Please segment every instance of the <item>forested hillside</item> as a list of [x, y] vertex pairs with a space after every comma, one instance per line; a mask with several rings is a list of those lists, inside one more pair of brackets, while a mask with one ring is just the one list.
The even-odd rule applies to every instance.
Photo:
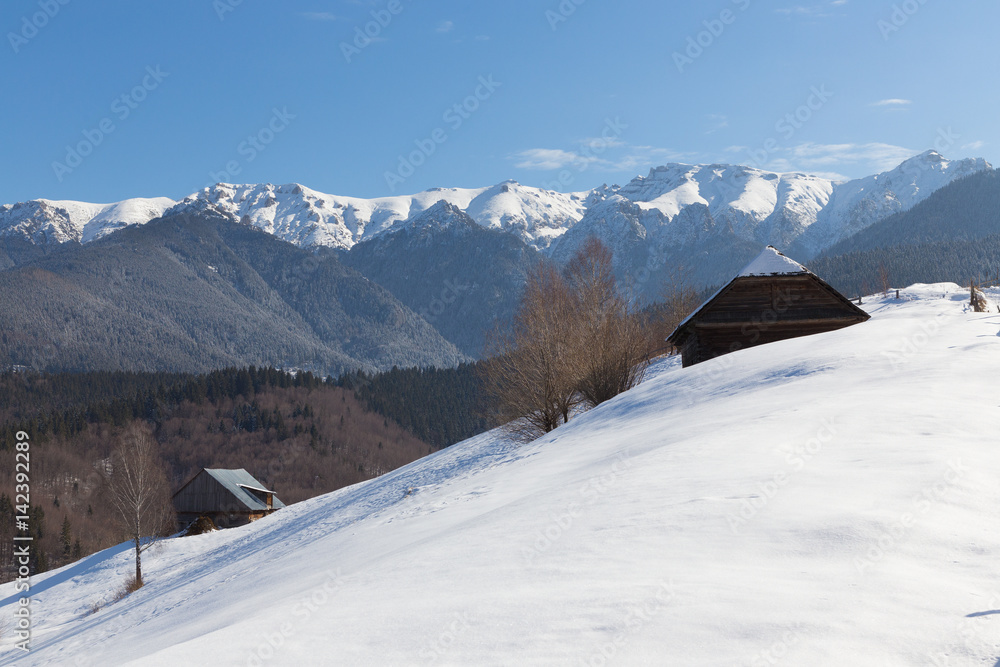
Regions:
[[828, 249], [822, 256], [828, 257], [898, 245], [921, 245], [939, 242], [968, 241], [1000, 234], [1000, 170], [989, 170], [968, 176], [940, 189], [910, 210], [890, 216]]
[[990, 170], [961, 179], [939, 190], [909, 211], [893, 215], [835, 246], [809, 264], [809, 268], [851, 297], [881, 290], [885, 286], [904, 287], [917, 282], [928, 283], [950, 281], [961, 284], [996, 277], [1000, 271], [1000, 171]]
[[0, 318], [5, 323], [0, 336], [0, 364], [52, 371], [123, 370], [202, 372], [228, 366], [252, 365], [307, 369], [324, 375], [359, 369], [376, 371], [398, 366], [453, 366], [465, 358], [430, 325], [383, 288], [341, 264], [330, 250], [316, 255], [254, 228], [215, 217], [178, 215], [123, 230], [83, 246], [72, 243], [38, 254], [14, 239], [5, 241], [7, 263], [18, 266], [0, 271]]
[[996, 278], [1000, 273], [1000, 234], [971, 241], [944, 241], [932, 243], [899, 245], [856, 252], [829, 258], [820, 258], [809, 263], [809, 268], [839, 290], [852, 298], [881, 291], [883, 273], [888, 287], [905, 287], [915, 283], [953, 282], [967, 286], [970, 280], [980, 281]]
[[484, 229], [458, 208], [441, 202], [411, 221], [403, 228], [359, 244], [343, 255], [343, 261], [388, 290], [398, 299], [426, 319], [448, 340], [469, 356], [478, 357], [482, 354], [486, 333], [512, 316], [523, 291], [528, 272], [544, 258], [516, 236], [493, 229]]
[[[352, 373], [324, 380], [307, 372], [293, 374], [269, 368], [225, 369], [202, 375], [159, 373], [99, 372], [72, 374], [0, 373], [0, 485], [13, 490], [13, 446], [18, 430], [29, 434], [31, 445], [31, 528], [42, 547], [33, 566], [42, 570], [103, 548], [117, 540], [104, 516], [101, 482], [97, 469], [110, 452], [116, 435], [132, 422], [141, 421], [152, 425], [174, 490], [202, 467], [245, 468], [289, 504], [374, 477], [491, 427], [480, 411], [480, 382], [477, 366], [465, 364], [456, 369], [394, 369], [382, 374]], [[0, 494], [0, 556], [8, 556], [14, 499]]]
[[490, 429], [496, 425], [487, 416], [482, 389], [482, 361], [474, 364], [461, 364], [457, 369], [402, 369], [394, 368], [384, 373], [369, 375], [362, 372], [347, 374], [338, 379], [338, 384], [354, 391], [356, 396], [370, 409], [396, 421], [422, 440], [438, 447], [444, 447]]

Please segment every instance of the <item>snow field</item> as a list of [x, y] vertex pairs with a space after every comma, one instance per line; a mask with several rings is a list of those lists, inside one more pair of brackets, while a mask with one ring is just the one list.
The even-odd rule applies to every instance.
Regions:
[[[121, 546], [33, 579], [34, 650], [25, 657], [3, 642], [0, 664], [432, 665], [994, 665], [1000, 653], [995, 555], [1000, 548], [996, 378], [1000, 372], [1000, 314], [969, 312], [967, 292], [952, 284], [911, 286], [900, 299], [868, 297], [869, 322], [848, 329], [753, 348], [683, 370], [675, 360], [660, 361], [643, 384], [528, 445], [514, 446], [494, 433], [483, 434], [371, 481], [300, 503], [246, 527], [163, 542], [145, 558], [146, 587], [90, 615], [88, 608], [129, 575], [131, 554]], [[17, 600], [9, 583], [0, 588], [4, 612]]]

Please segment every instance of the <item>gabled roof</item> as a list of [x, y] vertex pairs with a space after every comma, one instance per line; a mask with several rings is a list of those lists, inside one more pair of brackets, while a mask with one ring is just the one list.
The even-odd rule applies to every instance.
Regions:
[[810, 276], [823, 288], [835, 296], [841, 302], [857, 312], [858, 316], [867, 320], [869, 315], [827, 283], [802, 265], [784, 255], [774, 247], [769, 244], [760, 255], [744, 267], [729, 283], [725, 284], [683, 320], [667, 338], [666, 341], [676, 344], [679, 335], [693, 319], [731, 288], [741, 278], [767, 277], [774, 276]]
[[[265, 503], [251, 493], [246, 489], [253, 489], [273, 494], [273, 492], [265, 489], [261, 483], [254, 478], [244, 469], [229, 470], [225, 469], [205, 469], [204, 471], [221, 484], [241, 502], [252, 510], [264, 510], [268, 509]], [[272, 507], [276, 509], [286, 506], [274, 495], [272, 501]]]
[[[251, 493], [250, 490], [254, 490], [273, 494], [273, 491], [268, 490], [257, 480], [244, 469], [206, 469], [202, 471], [210, 476], [225, 488], [241, 503], [251, 510], [268, 510], [266, 504]], [[276, 495], [272, 495], [272, 509], [284, 508], [285, 504], [278, 499]], [[190, 481], [174, 494], [175, 496], [188, 485]], [[198, 476], [197, 474], [191, 481]]]

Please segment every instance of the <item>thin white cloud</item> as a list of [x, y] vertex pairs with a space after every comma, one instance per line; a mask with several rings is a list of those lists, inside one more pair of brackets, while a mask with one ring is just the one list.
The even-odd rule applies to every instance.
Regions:
[[626, 171], [632, 171], [659, 166], [669, 163], [694, 160], [695, 154], [679, 152], [668, 148], [659, 148], [648, 146], [629, 146], [624, 154], [608, 162], [609, 170]]
[[580, 142], [584, 147], [588, 147], [592, 150], [597, 150], [602, 151], [611, 148], [620, 147], [626, 145], [623, 141], [615, 137], [606, 139], [602, 137], [594, 137], [592, 138], [586, 138]]
[[834, 144], [802, 143], [789, 149], [789, 159], [807, 170], [816, 169], [842, 168], [853, 165], [867, 165], [879, 171], [891, 170], [907, 159], [920, 152], [903, 147], [884, 143], [873, 142], [861, 144], [852, 143]]
[[308, 20], [315, 21], [334, 21], [339, 20], [337, 16], [329, 12], [303, 12], [299, 14]]
[[977, 140], [962, 146], [961, 147], [962, 150], [978, 150], [986, 145], [984, 141], [980, 140]]
[[912, 105], [912, 100], [897, 98], [890, 98], [877, 101], [870, 106], [887, 107], [902, 107]]
[[436, 32], [441, 33], [447, 33], [452, 31], [454, 27], [454, 22], [449, 20], [441, 22], [436, 29]]
[[486, 35], [477, 35], [475, 38], [476, 41], [488, 41], [491, 39], [490, 36]]
[[826, 18], [834, 15], [831, 11], [832, 9], [842, 7], [848, 3], [848, 0], [832, 0], [832, 1], [803, 5], [796, 5], [773, 10], [777, 13], [789, 16], [793, 16], [811, 18]]
[[514, 167], [532, 170], [556, 170], [572, 165], [581, 166], [597, 161], [597, 157], [581, 155], [575, 152], [558, 149], [551, 149], [535, 148], [522, 151], [513, 156], [521, 161], [516, 163]]
[[712, 134], [728, 127], [729, 125], [728, 117], [726, 115], [718, 114], [710, 114], [707, 118], [709, 125], [704, 134]]
[[516, 153], [510, 158], [516, 160], [515, 167], [534, 170], [554, 170], [569, 168], [581, 170], [594, 168], [605, 171], [630, 171], [643, 170], [668, 163], [694, 159], [694, 154], [678, 152], [672, 149], [647, 146], [636, 146], [627, 144], [616, 138], [606, 139], [584, 139], [579, 150], [571, 151], [560, 149], [533, 148]]

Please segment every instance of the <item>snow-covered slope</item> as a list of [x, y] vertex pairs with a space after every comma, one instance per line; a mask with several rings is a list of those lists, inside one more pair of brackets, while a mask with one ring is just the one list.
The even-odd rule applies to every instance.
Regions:
[[588, 236], [595, 235], [607, 241], [618, 256], [626, 254], [638, 244], [649, 243], [655, 252], [689, 246], [721, 234], [733, 234], [741, 240], [788, 249], [805, 259], [889, 215], [909, 208], [954, 179], [992, 167], [983, 159], [949, 161], [930, 150], [885, 173], [843, 183], [799, 173], [779, 174], [744, 166], [672, 164], [655, 168], [622, 187], [603, 186], [589, 192], [560, 193], [521, 185], [514, 180], [479, 189], [436, 188], [413, 195], [366, 199], [323, 194], [298, 184], [214, 185], [177, 202], [164, 199], [127, 201], [112, 205], [40, 200], [0, 207], [0, 235], [19, 235], [38, 242], [91, 241], [126, 225], [143, 223], [164, 213], [211, 209], [260, 228], [300, 247], [325, 246], [347, 249], [384, 232], [443, 200], [461, 209], [482, 226], [509, 232], [542, 252], [564, 259]]
[[[126, 599], [89, 613], [131, 571], [130, 553], [118, 547], [34, 579], [33, 651], [21, 655], [4, 635], [0, 664], [119, 665], [414, 665], [993, 665], [1000, 654], [1000, 588], [995, 573], [1000, 544], [1000, 451], [996, 446], [994, 379], [1000, 372], [1000, 315], [968, 313], [966, 291], [943, 283], [904, 289], [902, 300], [869, 298], [870, 322], [839, 331], [761, 346], [683, 370], [674, 361], [661, 362], [645, 383], [529, 445], [514, 446], [486, 433], [372, 481], [294, 505], [244, 528], [162, 542], [145, 557], [146, 586]], [[15, 599], [12, 583], [0, 587], [5, 614]]]

